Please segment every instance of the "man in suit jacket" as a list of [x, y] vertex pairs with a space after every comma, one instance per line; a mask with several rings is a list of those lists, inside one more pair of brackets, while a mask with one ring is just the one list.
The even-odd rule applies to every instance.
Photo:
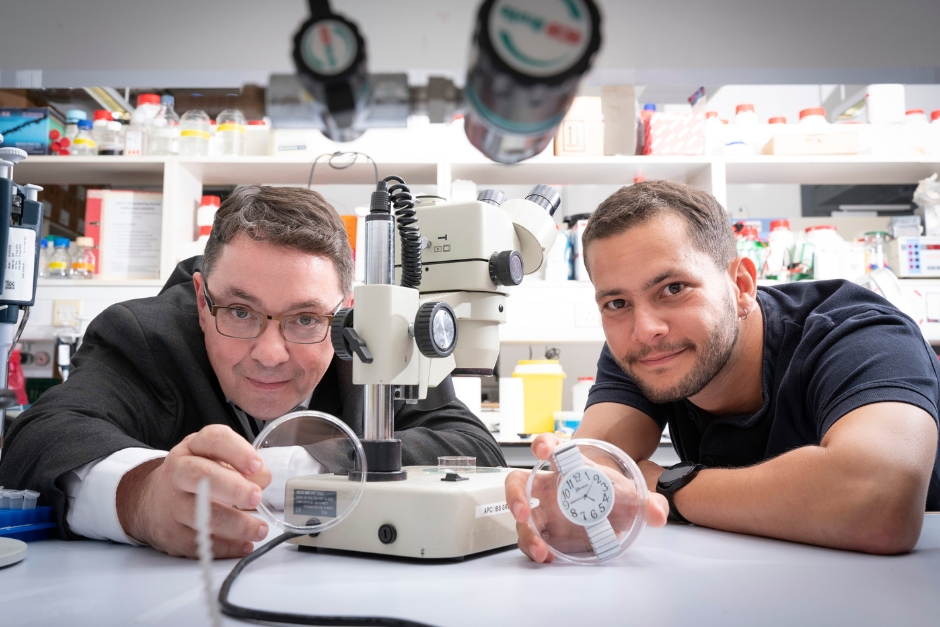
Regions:
[[[36, 489], [55, 510], [60, 538], [87, 537], [149, 545], [173, 555], [195, 556], [194, 495], [198, 481], [207, 476], [211, 485], [214, 552], [219, 557], [246, 555], [268, 532], [266, 523], [241, 510], [256, 507], [272, 475], [250, 443], [264, 423], [302, 406], [334, 414], [362, 435], [362, 388], [352, 384], [350, 365], [335, 358], [328, 336], [331, 315], [350, 300], [354, 266], [342, 220], [320, 194], [303, 189], [248, 186], [237, 189], [218, 210], [204, 256], [181, 262], [158, 296], [112, 305], [90, 324], [67, 381], [50, 390], [16, 420], [8, 433], [0, 467], [0, 485]], [[479, 420], [455, 398], [449, 378], [432, 401], [396, 407], [395, 434], [402, 442], [404, 465], [436, 464], [437, 455], [475, 455], [479, 465], [505, 465], [498, 446]]]

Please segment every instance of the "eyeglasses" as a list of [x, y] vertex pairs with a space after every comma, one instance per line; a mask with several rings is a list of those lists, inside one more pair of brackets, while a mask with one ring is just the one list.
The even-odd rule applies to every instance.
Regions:
[[[305, 313], [282, 316], [273, 316], [261, 313], [242, 307], [225, 307], [215, 305], [209, 295], [206, 282], [204, 282], [203, 291], [210, 313], [215, 319], [217, 331], [223, 336], [240, 339], [253, 339], [259, 337], [266, 327], [268, 320], [278, 321], [281, 333], [286, 341], [299, 344], [315, 344], [324, 341], [328, 335], [334, 316]], [[341, 303], [333, 310], [338, 310]]]

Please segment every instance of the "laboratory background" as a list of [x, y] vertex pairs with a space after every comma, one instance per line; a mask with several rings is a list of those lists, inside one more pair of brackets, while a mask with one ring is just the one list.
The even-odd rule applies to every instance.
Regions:
[[[414, 381], [375, 394], [426, 394], [428, 369], [455, 355], [454, 392], [492, 434], [510, 468], [533, 469], [532, 437], [550, 431], [566, 442], [580, 424], [605, 338], [580, 238], [597, 204], [625, 185], [661, 179], [686, 183], [711, 193], [727, 212], [739, 253], [754, 260], [760, 285], [829, 279], [852, 280], [879, 293], [916, 321], [927, 343], [940, 355], [940, 13], [934, 0], [631, 2], [616, 0], [333, 0], [120, 2], [116, 0], [5, 1], [0, 9], [0, 249], [3, 253], [0, 346], [10, 359], [0, 380], [1, 438], [36, 398], [65, 381], [90, 322], [114, 303], [157, 296], [180, 262], [203, 253], [219, 206], [242, 185], [304, 187], [320, 192], [342, 217], [355, 261], [355, 287], [397, 282], [407, 264], [392, 243], [382, 268], [366, 244], [379, 238], [368, 218], [377, 180], [397, 176], [417, 209], [426, 272], [413, 309], [445, 292], [456, 294], [405, 331], [415, 337]], [[934, 523], [927, 547], [897, 566], [835, 551], [700, 530], [701, 544], [682, 536], [638, 554], [660, 529], [647, 529], [624, 559], [625, 568], [551, 564], [537, 572], [518, 551], [431, 561], [349, 557], [345, 549], [308, 555], [281, 547], [245, 572], [238, 604], [303, 615], [356, 617], [393, 616], [409, 625], [610, 624], [940, 624], [940, 603], [922, 587], [940, 582], [940, 538]], [[51, 540], [54, 523], [38, 492], [0, 487], [0, 537], [24, 540], [29, 548], [0, 570], [0, 592], [17, 624], [244, 624], [212, 603], [235, 561], [181, 560], [118, 544]], [[351, 314], [332, 342], [360, 367], [370, 343], [378, 364], [384, 347], [370, 337], [359, 345]], [[373, 300], [357, 291], [355, 326], [384, 326], [403, 305]], [[505, 508], [501, 479], [492, 503], [477, 504], [475, 524], [441, 522], [458, 544]], [[664, 467], [679, 462], [667, 430], [652, 460]], [[470, 469], [473, 460], [441, 460], [442, 477]], [[455, 262], [451, 250], [481, 263], [472, 273]], [[383, 546], [395, 547], [395, 527], [378, 529]], [[499, 313], [479, 314], [492, 297], [499, 299]], [[296, 529], [319, 532], [320, 520], [310, 519]], [[508, 570], [491, 570], [488, 559], [508, 560]], [[391, 282], [374, 278], [390, 268]]]

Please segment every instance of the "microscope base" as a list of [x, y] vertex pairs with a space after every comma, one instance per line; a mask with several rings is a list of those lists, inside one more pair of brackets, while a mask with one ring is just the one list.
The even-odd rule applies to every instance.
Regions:
[[[471, 471], [456, 471], [467, 480], [445, 481], [446, 472], [435, 467], [404, 467], [409, 472], [407, 481], [375, 483], [367, 483], [360, 501], [349, 517], [337, 526], [322, 532], [316, 537], [302, 536], [290, 541], [298, 545], [422, 559], [452, 559], [513, 545], [517, 542], [515, 522], [505, 503], [504, 483], [510, 469], [496, 468], [481, 468]], [[334, 475], [316, 475], [291, 479], [287, 486], [286, 521], [301, 525], [310, 517], [306, 514], [292, 514], [294, 490], [314, 490], [326, 495], [343, 493], [336, 490], [337, 482], [348, 482], [347, 477]]]

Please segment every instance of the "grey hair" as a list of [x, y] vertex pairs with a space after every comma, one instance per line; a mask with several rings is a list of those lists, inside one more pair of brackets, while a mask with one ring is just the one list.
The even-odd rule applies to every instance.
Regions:
[[351, 291], [355, 270], [351, 249], [343, 221], [333, 207], [317, 192], [303, 188], [248, 185], [237, 188], [222, 204], [215, 216], [212, 230], [206, 245], [202, 266], [202, 275], [209, 276], [221, 253], [223, 246], [239, 234], [244, 234], [254, 240], [290, 248], [314, 255], [324, 256], [333, 262], [344, 296]]

